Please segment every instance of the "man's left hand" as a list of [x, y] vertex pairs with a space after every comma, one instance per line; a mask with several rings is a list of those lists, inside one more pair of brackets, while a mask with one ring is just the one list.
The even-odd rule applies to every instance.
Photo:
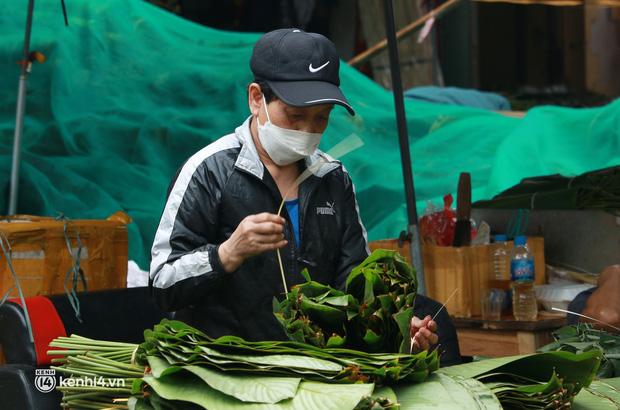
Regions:
[[410, 325], [410, 336], [413, 340], [413, 351], [416, 352], [422, 350], [427, 350], [438, 342], [438, 335], [436, 334], [437, 326], [436, 322], [432, 320], [431, 316], [428, 315], [422, 320], [415, 316], [412, 319]]
[[[617, 296], [620, 295], [620, 265], [615, 265], [605, 268], [599, 277], [597, 289], [590, 296], [582, 313], [592, 317], [610, 325], [610, 328], [595, 322], [593, 325], [604, 329], [611, 332], [620, 327], [620, 298]], [[590, 320], [585, 319], [586, 322]]]

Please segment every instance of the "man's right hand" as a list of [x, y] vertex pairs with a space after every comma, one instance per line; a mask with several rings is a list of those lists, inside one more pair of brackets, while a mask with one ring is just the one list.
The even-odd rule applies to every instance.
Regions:
[[232, 272], [239, 268], [243, 262], [247, 258], [264, 252], [281, 248], [286, 246], [287, 242], [284, 238], [284, 229], [285, 219], [274, 214], [265, 213], [255, 215], [251, 215], [243, 219], [230, 238], [221, 244], [218, 250], [220, 261], [226, 272]]

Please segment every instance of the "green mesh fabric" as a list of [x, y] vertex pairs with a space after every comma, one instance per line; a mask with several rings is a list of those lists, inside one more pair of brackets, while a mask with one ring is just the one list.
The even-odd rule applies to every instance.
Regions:
[[[248, 115], [246, 87], [252, 78], [248, 63], [253, 44], [259, 35], [217, 31], [190, 22], [138, 0], [66, 0], [70, 26], [65, 28], [59, 1], [36, 1], [31, 48], [42, 52], [49, 58], [45, 64], [33, 66], [27, 100], [18, 212], [54, 216], [61, 212], [71, 218], [104, 218], [118, 210], [126, 210], [135, 221], [130, 226], [130, 256], [144, 268], [148, 266], [150, 247], [164, 203], [168, 184], [183, 161], [205, 145], [234, 130]], [[408, 101], [406, 105], [418, 206], [423, 211], [427, 200], [437, 200], [445, 193], [454, 192], [460, 171], [471, 171], [474, 200], [488, 198], [530, 176], [558, 173], [570, 176], [620, 163], [620, 100], [603, 108], [580, 110], [546, 107], [533, 110], [522, 120], [474, 109]], [[342, 88], [359, 115], [350, 118], [343, 108], [335, 109], [321, 147], [326, 150], [351, 133], [357, 133], [366, 145], [341, 159], [355, 181], [362, 218], [372, 239], [394, 237], [406, 227], [406, 213], [392, 95], [343, 62], [341, 69]], [[17, 83], [26, 15], [26, 1], [7, 1], [0, 5], [0, 189], [9, 185]], [[6, 189], [0, 211], [6, 212]]]

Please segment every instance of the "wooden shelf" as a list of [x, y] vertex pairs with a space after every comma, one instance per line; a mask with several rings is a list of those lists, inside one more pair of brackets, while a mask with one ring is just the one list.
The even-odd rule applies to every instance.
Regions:
[[535, 321], [516, 321], [512, 316], [507, 316], [498, 321], [490, 321], [479, 318], [452, 318], [457, 330], [461, 355], [466, 356], [480, 356], [499, 357], [535, 353], [537, 349], [553, 341], [552, 332], [565, 325], [565, 318], [561, 317], [555, 318], [541, 318]]
[[464, 318], [451, 318], [457, 328], [485, 329], [498, 330], [511, 330], [530, 331], [554, 329], [564, 326], [566, 321], [565, 317], [543, 318], [539, 317], [538, 320], [532, 321], [516, 321], [513, 316], [504, 316], [498, 321], [493, 321], [485, 320], [480, 317]]

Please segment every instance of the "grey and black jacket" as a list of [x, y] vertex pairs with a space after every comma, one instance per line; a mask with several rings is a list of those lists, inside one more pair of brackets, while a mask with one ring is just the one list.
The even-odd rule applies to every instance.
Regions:
[[[251, 136], [249, 118], [232, 133], [223, 137], [193, 155], [180, 169], [169, 190], [167, 202], [154, 240], [150, 273], [150, 284], [155, 301], [166, 311], [175, 311], [174, 317], [202, 330], [211, 336], [236, 335], [248, 340], [279, 340], [285, 337], [272, 312], [272, 298], [283, 296], [283, 286], [275, 252], [269, 252], [247, 259], [237, 271], [230, 273], [224, 272], [218, 257], [217, 246], [227, 239], [246, 216], [265, 212], [276, 213], [282, 199], [274, 180], [260, 160]], [[342, 165], [318, 150], [303, 166], [314, 171], [299, 187], [299, 213], [300, 247], [296, 246], [289, 216], [284, 208], [282, 215], [286, 219], [285, 234], [288, 244], [281, 252], [288, 287], [305, 281], [299, 272], [307, 267], [313, 279], [343, 289], [345, 279], [352, 268], [362, 262], [369, 254], [366, 232], [362, 224], [351, 178]]]

